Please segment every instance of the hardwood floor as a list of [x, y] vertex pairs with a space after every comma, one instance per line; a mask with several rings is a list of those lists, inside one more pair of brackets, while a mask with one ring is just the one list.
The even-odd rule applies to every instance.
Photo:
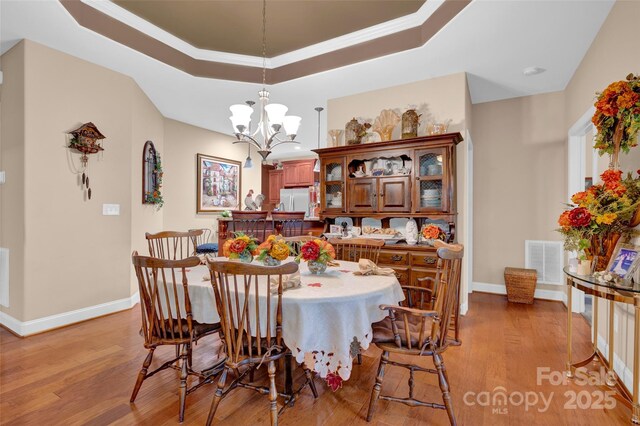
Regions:
[[[137, 305], [134, 309], [28, 338], [21, 339], [0, 328], [0, 423], [9, 425], [76, 425], [136, 424], [151, 425], [178, 424], [178, 377], [172, 369], [144, 381], [135, 404], [129, 404], [129, 397], [146, 352], [139, 335], [140, 313]], [[475, 293], [470, 298], [471, 312], [461, 320], [462, 346], [449, 348], [444, 354], [459, 425], [609, 425], [630, 423], [630, 410], [618, 401], [613, 409], [564, 409], [565, 403], [571, 402], [564, 393], [586, 391], [591, 395], [608, 389], [571, 383], [564, 385], [536, 384], [537, 367], [547, 367], [552, 371], [562, 371], [565, 361], [565, 337], [566, 311], [562, 303], [538, 301], [532, 306], [508, 304], [505, 297]], [[316, 381], [320, 396], [315, 401], [307, 387], [294, 407], [285, 410], [280, 419], [281, 425], [363, 425], [380, 353], [373, 345], [363, 356], [363, 365], [354, 367], [352, 377], [334, 394], [319, 377]], [[217, 424], [240, 425], [269, 424], [268, 398], [249, 390], [239, 388], [223, 400], [216, 416]], [[445, 411], [411, 407], [380, 400], [372, 424], [385, 425], [449, 424]], [[487, 391], [491, 394], [501, 385], [517, 404], [520, 392], [552, 399], [547, 410], [543, 412], [543, 402], [527, 409], [522, 405], [491, 406], [469, 405], [464, 402], [478, 401], [478, 393]], [[184, 424], [204, 424], [215, 386], [207, 385], [188, 396]], [[397, 367], [388, 367], [382, 390], [383, 394], [407, 392], [408, 371]], [[416, 397], [441, 402], [436, 376], [416, 373]], [[581, 316], [575, 315], [574, 352], [576, 360], [588, 354], [590, 347], [588, 326]], [[215, 338], [202, 340], [194, 350], [194, 365], [206, 366], [218, 352], [221, 343]], [[167, 359], [174, 350], [158, 349], [152, 367]], [[428, 358], [419, 365], [432, 366]], [[493, 408], [507, 409], [500, 414]]]

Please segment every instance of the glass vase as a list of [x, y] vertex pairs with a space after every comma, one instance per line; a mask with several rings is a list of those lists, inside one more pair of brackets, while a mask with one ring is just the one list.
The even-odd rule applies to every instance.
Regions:
[[328, 265], [324, 262], [316, 261], [308, 261], [307, 265], [309, 270], [312, 274], [320, 274], [324, 273]]
[[263, 260], [263, 265], [266, 266], [277, 266], [281, 264], [281, 261], [276, 259], [269, 255], [266, 255]]
[[247, 250], [246, 250], [239, 255], [239, 260], [243, 263], [251, 263], [253, 260], [253, 255]]

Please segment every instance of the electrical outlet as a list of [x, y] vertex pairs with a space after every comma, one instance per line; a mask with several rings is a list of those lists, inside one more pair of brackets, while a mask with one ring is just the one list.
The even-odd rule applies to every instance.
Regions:
[[103, 215], [107, 216], [111, 215], [116, 216], [120, 215], [120, 205], [118, 204], [103, 204]]

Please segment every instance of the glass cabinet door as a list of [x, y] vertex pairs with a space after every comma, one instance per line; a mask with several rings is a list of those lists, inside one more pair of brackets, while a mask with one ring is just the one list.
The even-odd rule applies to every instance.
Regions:
[[344, 184], [345, 180], [345, 176], [344, 157], [324, 158], [321, 167], [322, 179], [324, 183], [321, 189], [321, 196], [322, 210], [332, 212], [343, 212], [346, 206], [346, 197]]
[[448, 169], [445, 148], [435, 148], [431, 149], [419, 150], [415, 154], [416, 161], [415, 168], [415, 175], [416, 183], [414, 191], [414, 204], [417, 212], [444, 212], [448, 211]]

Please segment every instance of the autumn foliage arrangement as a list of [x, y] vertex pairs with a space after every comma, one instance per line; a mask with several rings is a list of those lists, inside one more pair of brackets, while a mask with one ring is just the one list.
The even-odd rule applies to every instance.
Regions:
[[310, 261], [324, 263], [326, 263], [336, 258], [335, 248], [331, 244], [326, 241], [318, 239], [306, 242], [300, 249], [300, 253], [295, 260], [299, 263], [301, 259], [308, 262]]
[[421, 234], [423, 238], [430, 240], [436, 240], [434, 239], [444, 240], [446, 239], [446, 235], [444, 231], [438, 226], [434, 224], [428, 224], [422, 228]]
[[595, 185], [584, 191], [574, 194], [571, 199], [573, 204], [568, 204], [568, 209], [561, 214], [558, 220], [560, 226], [558, 230], [564, 237], [564, 246], [567, 251], [581, 251], [590, 247], [594, 236], [603, 236], [617, 234], [623, 237], [628, 236], [633, 232], [631, 228], [637, 225], [640, 208], [640, 169], [636, 173], [635, 179], [630, 172], [624, 179], [622, 171], [609, 169], [601, 175], [602, 184]]
[[270, 258], [279, 262], [285, 260], [291, 254], [291, 249], [282, 236], [270, 235], [266, 240], [257, 247], [258, 256], [256, 260], [266, 261]]
[[227, 257], [230, 259], [238, 259], [242, 256], [249, 256], [254, 254], [258, 246], [256, 240], [252, 237], [243, 233], [237, 232], [235, 237], [226, 241], [223, 246], [223, 256]]
[[617, 154], [618, 149], [626, 153], [638, 143], [637, 137], [640, 130], [640, 76], [629, 74], [624, 80], [611, 83], [602, 93], [598, 93], [595, 104], [596, 110], [591, 120], [597, 129], [594, 148], [598, 149], [600, 154]]

